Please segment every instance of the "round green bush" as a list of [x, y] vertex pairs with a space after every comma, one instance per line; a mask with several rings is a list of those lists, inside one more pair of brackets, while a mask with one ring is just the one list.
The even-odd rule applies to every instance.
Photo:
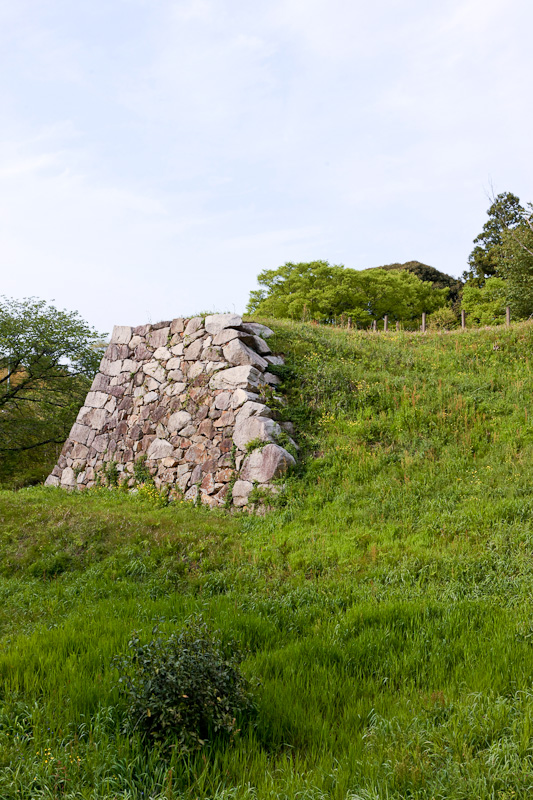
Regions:
[[253, 697], [247, 681], [239, 670], [241, 656], [234, 642], [224, 644], [218, 632], [211, 633], [202, 619], [190, 619], [180, 632], [142, 644], [135, 633], [130, 640], [128, 654], [115, 658], [115, 665], [119, 673], [119, 687], [126, 701], [125, 729], [130, 735], [139, 730], [146, 739], [173, 746], [182, 756], [197, 750], [216, 737], [231, 740], [239, 730], [239, 726], [254, 709]]

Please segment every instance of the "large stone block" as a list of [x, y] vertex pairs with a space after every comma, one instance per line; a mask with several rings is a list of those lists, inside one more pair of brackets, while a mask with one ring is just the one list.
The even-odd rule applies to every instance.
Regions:
[[122, 360], [110, 361], [107, 358], [103, 358], [100, 364], [99, 371], [103, 374], [107, 376], [112, 377], [119, 375], [122, 369]]
[[280, 426], [271, 419], [258, 416], [237, 418], [235, 425], [233, 436], [233, 440], [236, 446], [241, 450], [245, 450], [247, 443], [257, 440], [267, 441], [272, 441], [280, 434], [281, 430]]
[[188, 412], [183, 410], [174, 413], [170, 416], [166, 426], [170, 433], [174, 434], [182, 430], [191, 422], [192, 418], [191, 414]]
[[242, 318], [236, 314], [214, 314], [206, 317], [204, 326], [207, 332], [212, 335], [216, 335], [226, 328], [232, 328], [239, 327], [242, 323]]
[[251, 365], [262, 371], [266, 370], [268, 366], [268, 362], [246, 345], [239, 339], [233, 339], [223, 347], [223, 352], [225, 360], [232, 364], [237, 366], [246, 365]]
[[244, 330], [251, 333], [259, 336], [263, 338], [268, 338], [273, 335], [274, 335], [274, 331], [266, 326], [259, 323], [255, 323], [245, 322], [242, 326]]
[[170, 327], [163, 327], [156, 330], [152, 331], [147, 338], [149, 346], [156, 350], [160, 347], [165, 347], [168, 341], [170, 332]]
[[116, 344], [123, 344], [128, 345], [132, 337], [132, 328], [129, 326], [114, 326], [110, 342]]
[[248, 498], [253, 489], [253, 484], [251, 481], [237, 480], [233, 487], [232, 494], [233, 502], [236, 507], [242, 507], [248, 504]]
[[174, 451], [174, 447], [169, 441], [157, 438], [151, 442], [151, 443], [147, 451], [147, 458], [153, 460], [160, 460], [171, 456]]
[[256, 482], [261, 484], [267, 483], [274, 478], [278, 477], [286, 472], [289, 467], [295, 464], [295, 460], [291, 454], [279, 445], [275, 444], [269, 444], [264, 447], [253, 451], [245, 460], [240, 473], [241, 480]]
[[261, 372], [252, 365], [234, 367], [217, 372], [210, 380], [209, 385], [211, 389], [227, 389], [234, 390], [240, 388], [252, 391], [260, 386]]
[[85, 399], [85, 405], [90, 407], [88, 408], [103, 408], [109, 399], [109, 395], [105, 392], [90, 392]]

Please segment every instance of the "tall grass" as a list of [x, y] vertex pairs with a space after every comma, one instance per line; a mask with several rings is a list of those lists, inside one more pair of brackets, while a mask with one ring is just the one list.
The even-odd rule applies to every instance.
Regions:
[[[285, 352], [287, 365], [280, 370], [288, 403], [281, 413], [295, 423], [303, 459], [266, 517], [208, 511], [183, 505], [159, 508], [114, 490], [73, 495], [40, 487], [0, 494], [0, 798], [332, 798], [527, 798], [533, 793], [533, 621], [532, 584], [533, 380], [529, 363], [533, 334], [529, 322], [505, 329], [438, 334], [372, 334], [276, 322], [275, 348]], [[242, 669], [257, 681], [258, 719], [230, 748], [215, 741], [185, 762], [123, 735], [124, 710], [111, 658], [125, 650], [133, 629], [148, 641], [154, 628], [168, 634], [197, 611], [227, 639], [236, 638], [247, 655]]]

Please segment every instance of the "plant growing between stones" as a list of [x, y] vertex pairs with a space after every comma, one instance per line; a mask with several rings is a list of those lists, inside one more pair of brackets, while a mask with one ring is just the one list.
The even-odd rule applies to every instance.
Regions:
[[255, 438], [250, 441], [246, 444], [245, 451], [248, 454], [254, 451], [254, 450], [261, 449], [270, 442], [264, 440], [260, 438]]
[[239, 732], [241, 722], [250, 717], [255, 707], [250, 687], [239, 668], [241, 657], [234, 641], [224, 644], [218, 632], [211, 632], [201, 618], [190, 618], [182, 630], [166, 638], [158, 637], [143, 645], [135, 632], [128, 643], [129, 653], [115, 657], [113, 663], [118, 673], [118, 686], [126, 701], [124, 731], [131, 736], [138, 730], [146, 743], [159, 743], [165, 748], [173, 748], [179, 756], [184, 756], [200, 749], [215, 739], [231, 742]]
[[135, 462], [133, 467], [134, 473], [135, 482], [138, 484], [152, 483], [153, 479], [152, 475], [149, 469], [146, 464], [147, 458], [146, 454], [142, 454]]
[[105, 476], [109, 487], [118, 488], [119, 474], [116, 461], [112, 460], [107, 462], [103, 470]]

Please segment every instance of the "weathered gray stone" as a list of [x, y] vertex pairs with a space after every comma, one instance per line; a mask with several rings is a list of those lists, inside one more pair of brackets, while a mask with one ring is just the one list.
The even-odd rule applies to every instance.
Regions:
[[204, 370], [204, 364], [200, 361], [196, 361], [191, 364], [188, 370], [187, 374], [188, 380], [193, 380], [201, 374]]
[[155, 460], [163, 459], [172, 455], [174, 450], [173, 445], [169, 441], [157, 438], [151, 443], [147, 451], [147, 455], [148, 459]]
[[206, 374], [211, 374], [214, 372], [219, 371], [228, 367], [228, 363], [224, 361], [217, 361], [213, 362], [211, 361], [207, 363], [205, 370]]
[[[109, 441], [109, 436], [106, 434], [101, 434], [96, 436], [92, 442], [92, 447], [99, 453], [104, 453], [108, 447]], [[90, 440], [88, 438], [88, 443]]]
[[192, 418], [191, 414], [186, 411], [179, 411], [171, 415], [167, 423], [167, 428], [170, 433], [176, 433], [180, 431], [184, 428], [191, 422]]
[[154, 351], [153, 358], [162, 361], [168, 361], [172, 356], [171, 352], [164, 346], [160, 346]]
[[88, 426], [96, 430], [100, 430], [103, 426], [108, 418], [108, 412], [102, 408], [93, 408], [88, 410], [81, 420], [79, 421], [84, 425]]
[[148, 393], [144, 395], [144, 404], [146, 405], [156, 401], [158, 398], [158, 392], [154, 390], [153, 390], [148, 392]]
[[59, 477], [57, 477], [51, 474], [47, 478], [44, 483], [45, 486], [50, 486], [57, 487], [61, 484]]
[[273, 414], [272, 410], [269, 407], [262, 403], [254, 401], [246, 401], [237, 412], [236, 417], [240, 422], [249, 417], [255, 416], [259, 417], [272, 418]]
[[73, 487], [76, 486], [76, 477], [74, 471], [71, 467], [66, 467], [63, 471], [61, 477], [61, 485], [69, 487]]
[[268, 338], [273, 335], [274, 335], [274, 331], [264, 325], [257, 323], [246, 322], [242, 324], [242, 328], [248, 332], [259, 336], [263, 338]]
[[197, 339], [197, 340], [185, 348], [184, 355], [184, 359], [187, 361], [196, 361], [199, 357], [202, 351], [203, 343], [201, 339]]
[[283, 358], [280, 356], [267, 355], [266, 354], [265, 359], [269, 364], [274, 365], [282, 365], [285, 363]]
[[233, 435], [233, 440], [235, 444], [239, 449], [244, 450], [249, 442], [256, 440], [267, 441], [272, 441], [280, 434], [281, 430], [278, 424], [271, 419], [260, 416], [252, 416], [248, 417], [237, 417]]
[[143, 365], [143, 372], [151, 377], [159, 383], [161, 383], [165, 380], [166, 374], [164, 368], [156, 361], [151, 361]]
[[110, 376], [110, 377], [119, 375], [122, 369], [122, 360], [110, 361], [104, 357], [100, 364], [100, 372], [105, 375]]
[[237, 480], [233, 487], [232, 494], [233, 504], [237, 507], [242, 507], [246, 505], [248, 501], [248, 498], [253, 489], [253, 483], [249, 481]]
[[237, 366], [246, 365], [252, 365], [261, 370], [266, 370], [268, 366], [268, 362], [246, 345], [239, 339], [233, 339], [223, 347], [224, 357], [226, 361]]
[[89, 408], [103, 408], [109, 399], [109, 395], [105, 392], [90, 392], [85, 399], [84, 405], [89, 406]]
[[156, 330], [154, 330], [148, 335], [147, 339], [149, 346], [155, 350], [161, 347], [165, 347], [168, 341], [170, 332], [170, 327], [163, 327]]
[[241, 339], [246, 345], [253, 346], [255, 337], [254, 335], [241, 330], [237, 330], [232, 328], [227, 328], [222, 330], [213, 337], [213, 346], [222, 346], [235, 339]]
[[295, 460], [292, 455], [279, 445], [275, 444], [269, 444], [264, 447], [253, 451], [245, 460], [240, 473], [240, 478], [244, 481], [246, 480], [261, 483], [267, 483], [274, 478], [280, 476], [291, 466], [295, 464]]
[[234, 410], [242, 406], [247, 400], [256, 401], [260, 396], [256, 393], [250, 392], [243, 389], [237, 389], [232, 393], [231, 406]]
[[223, 411], [230, 407], [232, 394], [228, 391], [225, 391], [216, 396], [215, 401], [215, 408]]
[[211, 389], [227, 389], [234, 390], [240, 388], [252, 391], [258, 388], [261, 377], [261, 372], [252, 366], [237, 366], [217, 372], [210, 380], [209, 385]]
[[106, 392], [110, 384], [110, 377], [106, 376], [99, 372], [95, 377], [92, 384], [91, 389], [92, 392], [101, 391]]
[[91, 428], [86, 426], [79, 423], [75, 423], [72, 428], [70, 434], [70, 441], [78, 442], [82, 444], [86, 444], [89, 436], [91, 432]]
[[263, 356], [269, 355], [271, 353], [271, 349], [265, 340], [258, 336], [253, 336], [253, 342], [249, 345], [257, 352]]
[[129, 344], [132, 337], [132, 328], [129, 326], [114, 326], [111, 338], [109, 343], [120, 344]]
[[122, 365], [121, 372], [126, 372], [132, 374], [136, 373], [140, 367], [139, 363], [135, 360], [131, 359], [123, 359]]
[[185, 328], [184, 333], [185, 336], [189, 336], [197, 332], [201, 328], [203, 327], [202, 322], [202, 317], [195, 317], [190, 319]]
[[170, 329], [171, 334], [173, 335], [177, 333], [182, 333], [184, 330], [184, 322], [185, 322], [183, 318], [176, 318], [171, 322]]
[[242, 323], [242, 318], [236, 314], [214, 314], [206, 317], [205, 322], [205, 330], [212, 335], [216, 335], [226, 328], [239, 327]]
[[268, 372], [265, 372], [263, 378], [264, 380], [268, 385], [275, 386], [279, 385], [281, 382], [280, 378], [272, 373]]

